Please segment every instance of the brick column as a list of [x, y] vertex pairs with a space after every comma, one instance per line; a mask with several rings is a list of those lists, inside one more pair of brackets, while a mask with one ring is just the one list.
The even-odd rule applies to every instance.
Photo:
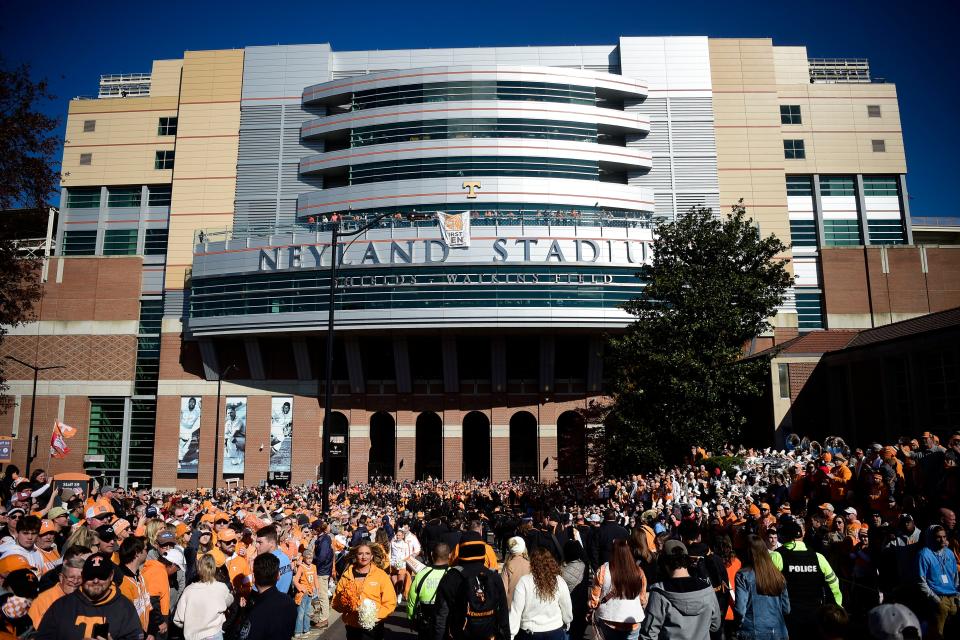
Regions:
[[314, 482], [317, 478], [317, 466], [322, 460], [322, 428], [323, 412], [316, 399], [312, 397], [295, 396], [293, 403], [293, 442], [291, 484], [298, 485], [307, 482]]
[[[271, 396], [247, 396], [246, 446], [243, 481], [244, 486], [258, 486], [261, 480], [266, 479], [269, 465], [270, 448]], [[223, 437], [221, 432], [221, 442]]]
[[[557, 424], [539, 424], [538, 429], [539, 450], [538, 469], [541, 482], [555, 482], [557, 479], [558, 450], [557, 429]], [[548, 464], [543, 465], [545, 459]]]
[[413, 480], [415, 475], [416, 455], [416, 428], [413, 411], [397, 411], [395, 458], [394, 477], [396, 481]]
[[370, 423], [371, 411], [359, 410], [350, 410], [349, 425], [348, 476], [349, 483], [364, 482], [368, 481], [368, 471], [370, 447]]
[[[215, 395], [204, 395], [201, 401], [201, 424], [199, 436], [199, 457], [197, 479], [188, 481], [187, 486], [191, 486], [203, 488], [208, 488], [212, 487], [213, 469], [213, 447], [219, 444], [215, 440], [215, 427], [217, 411]], [[221, 395], [220, 419], [223, 420], [225, 409], [225, 396]]]
[[[448, 481], [460, 480], [463, 475], [463, 437], [462, 412], [456, 411], [445, 411], [443, 415], [443, 443], [442, 447], [443, 463], [443, 480]], [[461, 421], [455, 421], [457, 417], [461, 417]]]
[[509, 480], [510, 476], [510, 457], [509, 436], [510, 430], [508, 422], [507, 424], [495, 424], [491, 425], [491, 481], [498, 482]]

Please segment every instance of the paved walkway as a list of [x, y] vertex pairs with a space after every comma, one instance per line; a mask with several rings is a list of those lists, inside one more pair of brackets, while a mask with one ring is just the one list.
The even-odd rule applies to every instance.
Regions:
[[[406, 615], [406, 607], [405, 602], [388, 618], [385, 625], [387, 638], [395, 638], [405, 640], [411, 640], [416, 638], [416, 634], [410, 627]], [[332, 610], [328, 628], [322, 632], [313, 629], [304, 639], [313, 640], [320, 637], [326, 640], [344, 640], [346, 636], [345, 628], [338, 613]]]

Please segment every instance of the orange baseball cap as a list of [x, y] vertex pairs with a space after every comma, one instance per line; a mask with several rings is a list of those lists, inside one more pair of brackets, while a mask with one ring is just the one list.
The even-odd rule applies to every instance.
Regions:
[[818, 508], [822, 510], [827, 510], [831, 512], [831, 513], [835, 511], [835, 509], [833, 505], [829, 503], [824, 503], [818, 506]]
[[32, 569], [26, 558], [17, 554], [10, 554], [0, 560], [0, 575], [7, 575], [12, 572], [21, 569]]
[[233, 541], [237, 539], [237, 535], [234, 529], [226, 528], [217, 533], [218, 540], [222, 542], [226, 542]]
[[130, 528], [131, 526], [130, 522], [125, 519], [120, 518], [113, 525], [113, 529], [115, 533], [119, 535], [120, 532]]
[[40, 531], [39, 529], [39, 535], [41, 536], [47, 533], [56, 533], [57, 529], [51, 520], [45, 519], [41, 521]]
[[210, 513], [207, 513], [202, 516], [201, 517], [200, 522], [206, 522], [213, 523], [214, 521], [214, 514]]
[[751, 504], [748, 510], [751, 515], [755, 516], [759, 516], [761, 515], [761, 511], [760, 510], [755, 504]]

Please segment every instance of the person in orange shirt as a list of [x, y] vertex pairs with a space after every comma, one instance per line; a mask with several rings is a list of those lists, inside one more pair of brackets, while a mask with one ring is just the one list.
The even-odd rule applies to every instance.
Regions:
[[39, 571], [41, 576], [51, 570], [59, 564], [61, 560], [60, 554], [54, 543], [57, 532], [57, 527], [49, 520], [42, 520], [36, 545], [43, 558], [43, 564]]
[[317, 592], [318, 582], [316, 567], [313, 563], [314, 555], [312, 549], [308, 549], [303, 552], [300, 560], [296, 561], [297, 566], [294, 581], [294, 586], [296, 591], [295, 602], [298, 606], [295, 628], [297, 634], [304, 634], [310, 632], [312, 601]]
[[151, 608], [150, 596], [141, 569], [147, 558], [146, 542], [143, 538], [129, 537], [121, 544], [119, 552], [121, 580], [120, 587], [120, 593], [133, 603], [142, 626], [147, 635], [156, 635], [158, 624], [151, 625]]
[[82, 581], [81, 574], [86, 555], [76, 555], [68, 558], [63, 564], [57, 584], [42, 592], [38, 596], [32, 603], [29, 612], [34, 628], [39, 628], [43, 616], [52, 603], [58, 599], [75, 591], [79, 588]]
[[151, 616], [160, 620], [156, 625], [157, 630], [162, 637], [167, 631], [170, 609], [170, 593], [169, 574], [164, 563], [154, 559], [147, 559], [142, 567], [141, 572], [149, 596], [151, 608]]
[[[337, 584], [331, 607], [342, 614], [348, 637], [358, 637], [362, 634], [371, 637], [382, 637], [384, 621], [397, 607], [397, 599], [389, 576], [373, 562], [373, 550], [369, 544], [361, 543], [352, 550], [353, 561], [344, 572]], [[359, 616], [360, 603], [365, 599], [371, 599], [378, 607], [376, 624], [371, 632], [364, 631], [360, 625]]]
[[244, 597], [250, 593], [250, 579], [251, 571], [246, 558], [237, 554], [236, 549], [238, 538], [237, 533], [232, 529], [221, 529], [217, 548], [211, 550], [210, 555], [214, 557], [217, 563], [219, 573], [221, 578], [225, 577], [231, 586], [234, 593], [239, 597]]

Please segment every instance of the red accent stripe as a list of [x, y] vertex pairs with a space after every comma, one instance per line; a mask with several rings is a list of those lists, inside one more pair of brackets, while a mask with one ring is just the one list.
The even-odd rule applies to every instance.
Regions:
[[239, 133], [234, 134], [225, 134], [207, 135], [185, 136], [177, 136], [177, 140], [184, 139], [197, 139], [216, 138], [235, 137], [239, 137]]
[[124, 146], [160, 145], [168, 144], [172, 145], [176, 143], [173, 139], [169, 141], [157, 142], [142, 142], [120, 143], [85, 144], [75, 144], [63, 145], [67, 148], [78, 148], [101, 147]]

